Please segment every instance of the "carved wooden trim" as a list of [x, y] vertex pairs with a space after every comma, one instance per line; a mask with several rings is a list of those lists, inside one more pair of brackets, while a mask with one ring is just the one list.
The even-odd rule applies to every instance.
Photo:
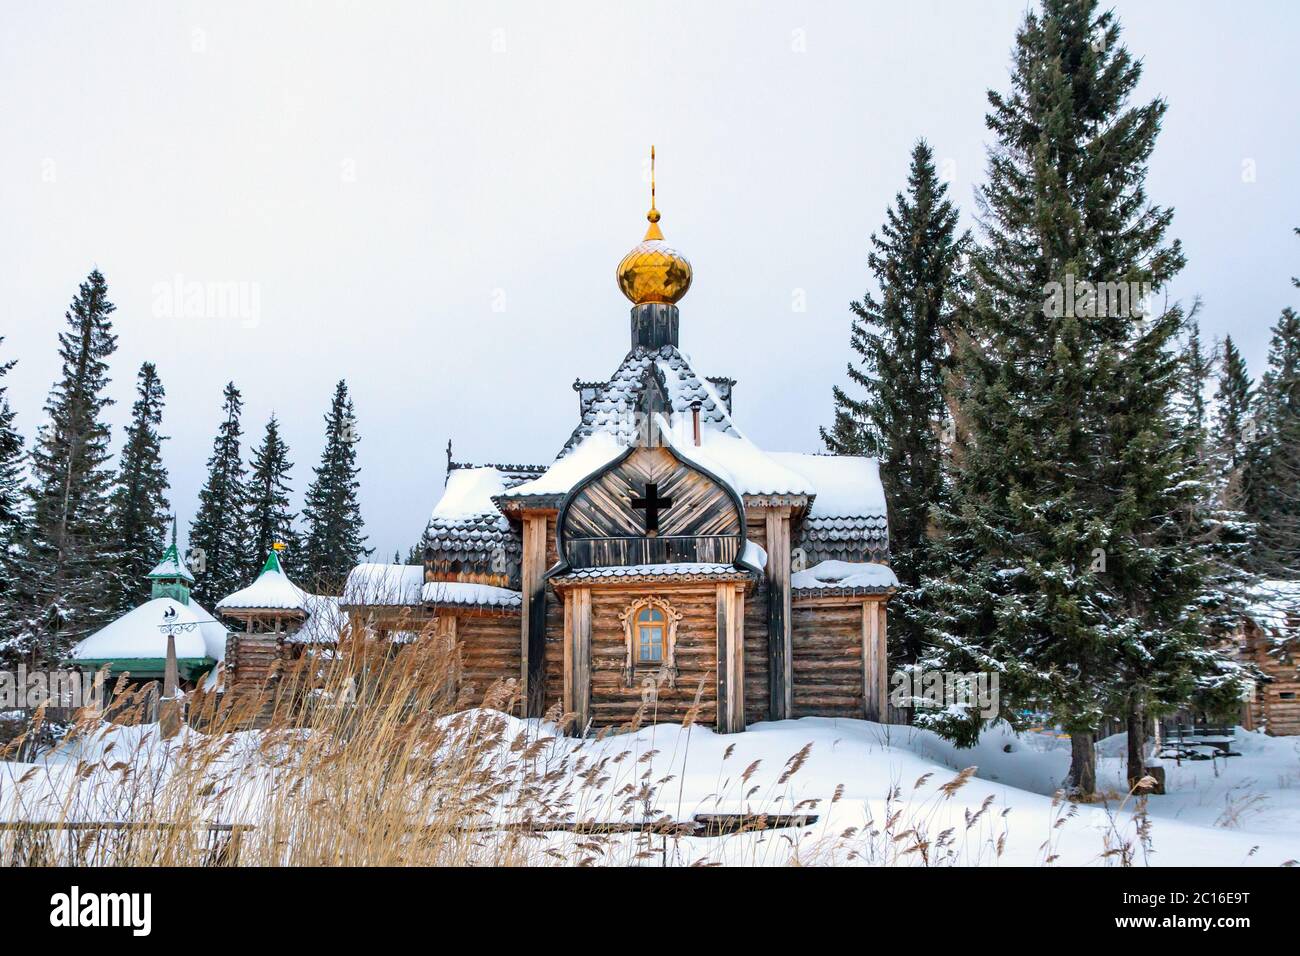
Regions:
[[[653, 673], [666, 681], [668, 687], [674, 688], [678, 672], [675, 660], [675, 646], [677, 629], [683, 615], [662, 597], [644, 597], [634, 600], [625, 610], [622, 616], [625, 638], [625, 659], [621, 677], [623, 686], [629, 688], [635, 685], [638, 672], [643, 676]], [[636, 659], [636, 617], [643, 609], [654, 606], [663, 612], [665, 619], [665, 645], [663, 663], [656, 667], [638, 665]]]

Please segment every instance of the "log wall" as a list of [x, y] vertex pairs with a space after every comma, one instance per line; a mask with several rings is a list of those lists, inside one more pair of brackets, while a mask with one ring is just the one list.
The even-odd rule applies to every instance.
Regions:
[[657, 702], [646, 709], [645, 721], [682, 722], [700, 692], [701, 707], [695, 720], [706, 727], [717, 725], [717, 618], [716, 583], [702, 582], [671, 587], [591, 589], [591, 712], [593, 727], [620, 725], [630, 720], [641, 705], [643, 691], [638, 678], [630, 688], [621, 685], [626, 653], [626, 641], [622, 615], [633, 600], [649, 595], [662, 597], [683, 615], [676, 632], [675, 659], [678, 670], [675, 689], [663, 684], [656, 692]]
[[793, 717], [816, 716], [862, 718], [865, 711], [863, 652], [863, 601], [859, 598], [842, 605], [795, 603], [792, 612], [792, 625]]
[[520, 673], [520, 664], [522, 617], [520, 613], [489, 616], [483, 615], [460, 616], [457, 620], [455, 633], [460, 655], [460, 688], [473, 686], [473, 700], [477, 703], [496, 680], [518, 680]]
[[744, 623], [745, 693], [745, 707], [746, 723], [751, 724], [768, 720], [770, 712], [770, 694], [768, 660], [768, 584], [764, 577], [750, 594], [746, 594]]
[[1247, 704], [1251, 729], [1262, 729], [1272, 736], [1290, 736], [1300, 734], [1300, 662], [1294, 656], [1271, 653], [1271, 642], [1267, 634], [1248, 619], [1244, 625], [1244, 646], [1247, 658], [1272, 680], [1258, 683], [1253, 698]]

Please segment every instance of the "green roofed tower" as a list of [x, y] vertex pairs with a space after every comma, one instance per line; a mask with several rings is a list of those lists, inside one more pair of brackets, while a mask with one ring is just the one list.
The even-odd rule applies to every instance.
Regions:
[[176, 521], [173, 517], [170, 543], [157, 564], [146, 577], [151, 583], [151, 599], [162, 597], [169, 597], [184, 605], [188, 605], [190, 601], [190, 589], [195, 580], [178, 550]]

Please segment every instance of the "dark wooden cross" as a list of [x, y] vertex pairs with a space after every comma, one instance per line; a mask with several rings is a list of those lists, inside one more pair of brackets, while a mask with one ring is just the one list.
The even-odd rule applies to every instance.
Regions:
[[660, 497], [658, 493], [657, 484], [652, 482], [645, 486], [644, 496], [631, 498], [631, 506], [635, 509], [644, 511], [647, 536], [655, 536], [658, 530], [660, 511], [666, 510], [672, 506], [673, 502], [672, 497]]

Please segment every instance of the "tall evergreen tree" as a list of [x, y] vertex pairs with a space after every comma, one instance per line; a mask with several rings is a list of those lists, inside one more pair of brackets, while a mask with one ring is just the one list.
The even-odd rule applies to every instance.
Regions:
[[1199, 324], [1194, 315], [1199, 309], [1199, 302], [1188, 315], [1186, 340], [1183, 350], [1183, 382], [1181, 402], [1185, 422], [1188, 428], [1196, 430], [1204, 440], [1207, 423], [1207, 405], [1205, 393], [1207, 383], [1216, 363], [1215, 352], [1207, 353], [1202, 344]]
[[927, 583], [936, 612], [927, 623], [942, 666], [996, 671], [1005, 713], [1037, 702], [1071, 734], [1071, 787], [1085, 796], [1096, 789], [1094, 731], [1106, 716], [1174, 704], [1202, 683], [1224, 685], [1217, 658], [1205, 650], [1200, 607], [1221, 600], [1209, 585], [1195, 518], [1206, 486], [1191, 455], [1178, 405], [1184, 366], [1174, 347], [1185, 317], [1176, 308], [1148, 315], [1142, 293], [1159, 291], [1184, 264], [1180, 244], [1164, 242], [1172, 211], [1149, 204], [1143, 182], [1166, 104], [1128, 105], [1142, 67], [1119, 43], [1119, 23], [1094, 0], [1044, 0], [1041, 13], [1029, 12], [1017, 34], [1010, 93], [989, 92], [988, 126], [996, 136], [981, 200], [982, 245], [971, 258], [973, 291], [962, 308], [954, 402], [968, 435], [944, 520], [953, 573]]
[[1224, 341], [1222, 362], [1215, 399], [1214, 424], [1211, 437], [1215, 453], [1220, 459], [1225, 479], [1232, 483], [1243, 465], [1254, 426], [1250, 419], [1253, 396], [1252, 385], [1244, 359], [1231, 337], [1227, 336]]
[[30, 532], [19, 556], [21, 629], [10, 655], [38, 665], [55, 663], [74, 643], [109, 622], [115, 611], [114, 597], [120, 592], [119, 565], [121, 554], [115, 538], [109, 503], [114, 475], [108, 465], [110, 430], [102, 414], [113, 401], [106, 395], [109, 382], [107, 361], [117, 346], [110, 319], [114, 310], [103, 275], [95, 268], [81, 285], [65, 316], [67, 327], [58, 337], [62, 371], [45, 404], [46, 422], [40, 427], [31, 453]]
[[314, 468], [314, 478], [306, 492], [303, 514], [307, 527], [303, 550], [304, 563], [315, 589], [323, 593], [336, 593], [353, 566], [371, 551], [366, 548], [358, 497], [359, 484], [356, 457], [357, 432], [353, 406], [345, 381], [339, 380], [326, 418], [326, 444], [319, 466]]
[[1264, 576], [1293, 579], [1300, 576], [1300, 491], [1300, 317], [1292, 308], [1285, 308], [1273, 329], [1267, 369], [1261, 379], [1254, 403], [1254, 440], [1248, 449], [1244, 480], [1245, 511], [1257, 525], [1257, 546], [1254, 552], [1254, 569]]
[[16, 360], [0, 361], [0, 663], [6, 659], [6, 649], [19, 637], [16, 632], [19, 620], [18, 602], [19, 549], [26, 537], [27, 513], [23, 479], [23, 440], [15, 425], [16, 412], [11, 408], [3, 379], [15, 364]]
[[194, 596], [199, 602], [210, 605], [248, 583], [247, 567], [250, 551], [245, 505], [247, 499], [245, 471], [241, 455], [241, 429], [242, 396], [231, 381], [224, 389], [223, 418], [214, 441], [213, 452], [207, 462], [208, 474], [199, 496], [199, 507], [189, 531], [189, 568], [195, 575]]
[[882, 459], [881, 472], [889, 505], [891, 564], [903, 586], [891, 607], [896, 611], [893, 631], [904, 661], [916, 661], [925, 635], [913, 607], [924, 597], [917, 587], [923, 575], [936, 572], [930, 515], [943, 493], [942, 442], [946, 417], [944, 374], [950, 358], [951, 331], [949, 297], [958, 282], [958, 263], [967, 239], [957, 231], [959, 215], [937, 177], [931, 148], [922, 140], [913, 147], [906, 194], [898, 192], [879, 234], [873, 234], [867, 262], [881, 293], [879, 299], [869, 291], [852, 305], [851, 347], [861, 358], [847, 367], [850, 380], [866, 393], [855, 399], [837, 385], [833, 390], [836, 407], [835, 423], [820, 434], [830, 450], [840, 454], [879, 454]]
[[246, 523], [250, 534], [249, 559], [246, 574], [250, 578], [255, 575], [277, 541], [286, 546], [279, 558], [287, 574], [300, 563], [300, 544], [294, 525], [296, 514], [291, 510], [289, 476], [294, 464], [289, 459], [289, 448], [280, 435], [278, 422], [273, 414], [268, 421], [262, 444], [254, 450], [247, 487]]
[[115, 532], [123, 551], [121, 592], [117, 601], [118, 610], [126, 612], [148, 595], [148, 583], [145, 578], [164, 548], [170, 516], [170, 504], [167, 498], [168, 477], [161, 455], [161, 444], [166, 438], [159, 433], [164, 405], [165, 391], [153, 363], [145, 361], [138, 372], [137, 393], [120, 458], [112, 504]]

